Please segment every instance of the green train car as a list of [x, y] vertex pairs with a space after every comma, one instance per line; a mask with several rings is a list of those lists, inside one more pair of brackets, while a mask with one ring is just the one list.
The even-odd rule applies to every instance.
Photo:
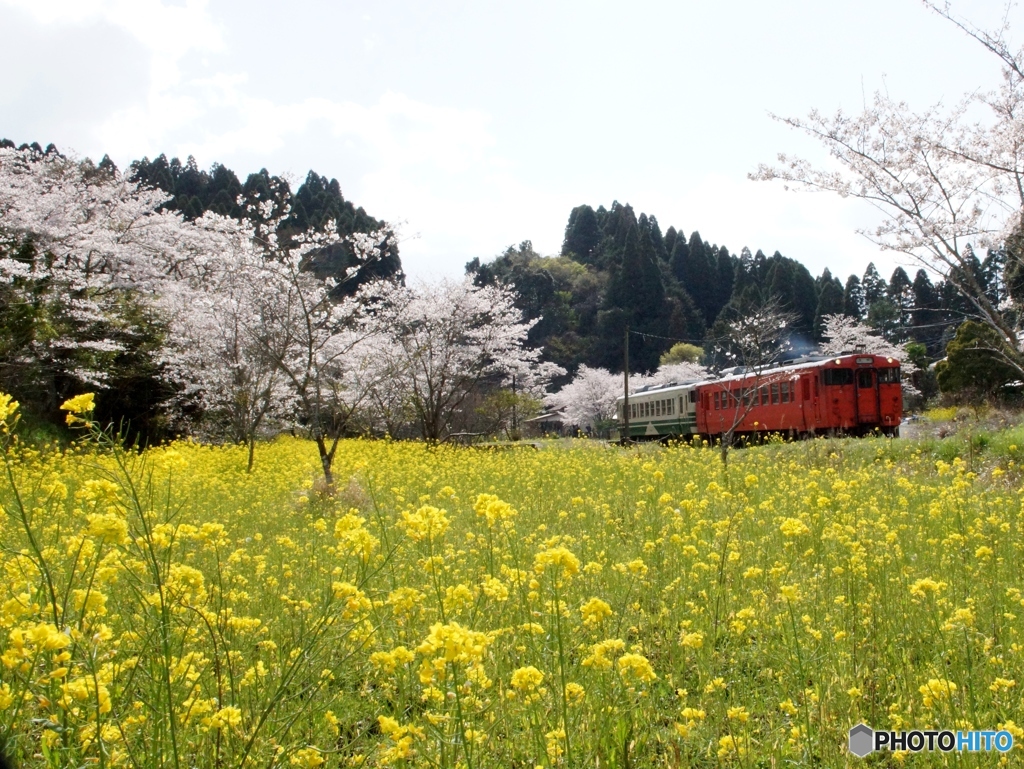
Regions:
[[[697, 405], [697, 382], [644, 387], [629, 396], [629, 439], [655, 439], [672, 436], [688, 436], [697, 433], [696, 411]], [[617, 421], [622, 426], [624, 399], [620, 397], [617, 404]], [[612, 438], [623, 440], [623, 432], [620, 428]]]

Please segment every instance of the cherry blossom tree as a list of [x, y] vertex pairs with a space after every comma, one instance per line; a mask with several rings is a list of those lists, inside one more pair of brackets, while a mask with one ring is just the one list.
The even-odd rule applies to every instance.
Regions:
[[258, 331], [253, 338], [255, 359], [264, 360], [281, 378], [291, 394], [299, 420], [316, 444], [327, 487], [333, 486], [332, 465], [341, 437], [345, 434], [356, 411], [367, 401], [372, 387], [390, 372], [379, 364], [379, 324], [373, 312], [389, 303], [400, 286], [384, 281], [366, 284], [352, 295], [339, 290], [365, 266], [385, 253], [396, 236], [388, 227], [371, 234], [358, 234], [350, 239], [357, 258], [341, 278], [319, 277], [309, 266], [316, 253], [339, 239], [331, 222], [323, 230], [304, 233], [286, 245], [278, 241], [276, 223], [288, 213], [286, 209], [257, 226], [252, 239], [258, 246], [257, 269], [245, 270], [249, 280], [257, 281]]
[[906, 351], [905, 346], [894, 345], [877, 334], [876, 330], [846, 315], [837, 314], [824, 316], [823, 342], [820, 346], [820, 351], [826, 355], [838, 355], [860, 351], [876, 355], [890, 357], [901, 362], [902, 384], [904, 396], [920, 395], [920, 391], [914, 386], [913, 381], [919, 370]]
[[[761, 180], [779, 180], [798, 189], [825, 191], [870, 202], [881, 213], [881, 222], [873, 229], [860, 232], [881, 247], [907, 255], [955, 285], [974, 307], [976, 318], [998, 332], [1013, 350], [1021, 350], [1020, 331], [995, 298], [985, 291], [978, 278], [970, 244], [1005, 248], [1009, 272], [1024, 268], [1024, 139], [1024, 48], [1017, 48], [1008, 40], [1009, 26], [986, 32], [952, 16], [949, 6], [926, 1], [925, 5], [960, 28], [998, 58], [1002, 66], [1002, 82], [994, 89], [970, 93], [950, 108], [939, 105], [920, 111], [880, 93], [860, 115], [810, 113], [807, 118], [775, 118], [808, 135], [828, 149], [832, 162], [821, 167], [796, 157], [779, 155], [777, 165], [761, 165], [750, 178]], [[1024, 355], [1015, 364], [1024, 375]], [[983, 122], [974, 122], [979, 112], [987, 116]]]
[[397, 289], [373, 312], [376, 331], [391, 342], [379, 346], [374, 368], [383, 377], [399, 382], [407, 406], [415, 416], [422, 438], [430, 442], [446, 441], [468, 417], [464, 409], [473, 393], [487, 382], [500, 387], [516, 375], [518, 384], [525, 391], [537, 390], [553, 376], [562, 371], [558, 366], [540, 361], [540, 353], [525, 346], [527, 334], [533, 323], [522, 321], [522, 312], [515, 307], [513, 291], [499, 286], [476, 287], [468, 278], [458, 282], [447, 280], [431, 285]]
[[838, 314], [824, 316], [823, 340], [819, 350], [826, 355], [837, 355], [860, 351], [877, 355], [888, 356], [901, 360], [907, 356], [903, 348], [889, 342], [877, 334], [876, 330], [847, 315]]
[[374, 332], [365, 322], [367, 302], [388, 291], [383, 285], [364, 289], [359, 296], [343, 296], [346, 282], [391, 244], [391, 231], [351, 236], [351, 244], [358, 257], [342, 277], [322, 279], [311, 267], [318, 253], [338, 240], [333, 227], [280, 240], [277, 233], [289, 210], [279, 194], [254, 203], [245, 222], [208, 214], [192, 223], [174, 213], [159, 211], [165, 195], [141, 188], [119, 173], [57, 154], [2, 148], [0, 152], [0, 286], [6, 310], [36, 315], [22, 345], [0, 346], [3, 372], [25, 384], [24, 370], [38, 371], [39, 385], [54, 390], [49, 399], [59, 403], [58, 379], [98, 388], [109, 386], [111, 363], [133, 343], [133, 335], [163, 333], [166, 345], [156, 355], [165, 376], [180, 388], [178, 406], [190, 399], [208, 418], [235, 439], [248, 441], [251, 453], [256, 434], [267, 421], [293, 413], [317, 443], [327, 483], [338, 440], [350, 416], [365, 395], [368, 372], [375, 372], [370, 349], [360, 344]]
[[295, 397], [282, 372], [267, 351], [263, 335], [267, 284], [262, 280], [263, 267], [240, 231], [232, 250], [222, 253], [216, 268], [170, 287], [160, 299], [169, 317], [170, 334], [161, 356], [165, 376], [179, 386], [174, 400], [178, 413], [189, 413], [193, 408], [200, 413], [203, 425], [228, 438], [249, 445], [248, 470], [253, 468], [256, 437], [265, 429], [281, 425], [293, 414]]
[[545, 404], [548, 408], [562, 412], [566, 423], [583, 428], [589, 428], [595, 431], [614, 420], [616, 415], [616, 399], [623, 394], [623, 377], [621, 373], [612, 373], [602, 368], [591, 368], [584, 364], [579, 367], [574, 378], [557, 392], [549, 395], [545, 399]]
[[0, 277], [6, 344], [0, 346], [0, 375], [22, 393], [29, 391], [44, 408], [54, 409], [70, 388], [107, 387], [126, 353], [145, 344], [156, 346], [162, 319], [155, 313], [151, 300], [172, 277], [177, 261], [209, 262], [222, 248], [226, 234], [218, 221], [208, 220], [188, 225], [176, 214], [157, 210], [165, 195], [140, 188], [115, 171], [57, 153], [0, 148]]

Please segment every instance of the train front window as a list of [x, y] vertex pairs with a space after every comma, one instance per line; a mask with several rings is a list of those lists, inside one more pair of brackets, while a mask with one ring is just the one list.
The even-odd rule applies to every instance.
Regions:
[[870, 388], [874, 386], [874, 377], [872, 369], [860, 369], [857, 373], [858, 387], [862, 389]]
[[879, 384], [897, 384], [901, 381], [900, 372], [900, 368], [896, 367], [897, 368], [884, 368], [878, 370], [878, 380]]
[[823, 384], [840, 386], [847, 385], [852, 385], [854, 378], [852, 369], [825, 369], [823, 373]]

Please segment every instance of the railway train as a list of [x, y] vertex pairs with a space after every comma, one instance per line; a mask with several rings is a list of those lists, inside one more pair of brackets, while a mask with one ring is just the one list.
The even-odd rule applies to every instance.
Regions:
[[624, 410], [627, 399], [622, 395], [617, 401], [618, 439], [643, 440], [698, 437], [713, 442], [732, 432], [733, 439], [741, 441], [774, 433], [799, 438], [823, 434], [863, 435], [876, 432], [898, 437], [902, 413], [901, 365], [897, 359], [862, 352], [831, 357], [809, 356], [755, 371], [737, 368], [721, 378], [643, 388], [628, 397], [629, 428], [627, 437]]

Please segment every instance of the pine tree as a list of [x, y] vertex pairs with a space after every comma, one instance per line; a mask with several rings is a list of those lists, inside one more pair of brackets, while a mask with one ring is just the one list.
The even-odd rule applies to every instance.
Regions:
[[831, 276], [830, 272], [826, 269], [820, 279], [820, 288], [814, 320], [814, 340], [820, 342], [824, 340], [825, 318], [829, 316], [843, 313], [844, 299], [844, 292], [843, 287], [839, 280]]
[[848, 278], [845, 287], [844, 292], [843, 313], [852, 318], [861, 319], [864, 317], [865, 309], [864, 294], [860, 279], [855, 275], [851, 274]]
[[939, 295], [924, 269], [918, 269], [911, 287], [913, 305], [910, 334], [914, 340], [925, 345], [929, 356], [937, 356], [941, 350], [940, 343], [944, 329]]
[[682, 285], [694, 300], [704, 317], [706, 325], [710, 326], [717, 315], [713, 284], [715, 278], [706, 245], [700, 236], [699, 232], [695, 230], [689, 240], [687, 257], [683, 264]]
[[667, 260], [671, 260], [677, 238], [679, 234], [674, 226], [670, 226], [666, 232], [665, 232], [663, 244]]
[[887, 285], [885, 281], [879, 274], [873, 262], [868, 264], [861, 282], [864, 297], [865, 307], [870, 309], [871, 305], [885, 297], [887, 292]]
[[714, 288], [715, 305], [713, 311], [716, 317], [732, 297], [735, 278], [734, 260], [725, 246], [718, 248], [716, 263], [716, 274]]
[[686, 276], [688, 267], [689, 253], [689, 247], [686, 239], [683, 233], [680, 231], [675, 239], [670, 258], [671, 270], [674, 277], [679, 284], [685, 287]]
[[897, 310], [898, 316], [898, 326], [901, 331], [909, 326], [911, 311], [913, 304], [912, 283], [908, 275], [902, 267], [897, 267], [890, 278], [887, 295]]
[[595, 252], [601, 239], [601, 234], [597, 217], [593, 209], [588, 205], [582, 205], [572, 209], [566, 229], [561, 252], [562, 256], [569, 256], [582, 263], [587, 264], [594, 263]]

